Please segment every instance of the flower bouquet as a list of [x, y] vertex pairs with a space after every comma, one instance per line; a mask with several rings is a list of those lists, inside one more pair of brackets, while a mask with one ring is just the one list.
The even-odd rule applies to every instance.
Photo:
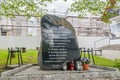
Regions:
[[89, 64], [90, 63], [90, 59], [88, 58], [82, 58], [81, 61], [82, 64]]
[[82, 58], [81, 61], [83, 70], [88, 70], [89, 68], [90, 59], [88, 58]]

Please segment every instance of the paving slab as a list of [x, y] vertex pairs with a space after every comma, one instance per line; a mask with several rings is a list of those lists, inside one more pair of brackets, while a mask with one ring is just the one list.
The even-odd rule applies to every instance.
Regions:
[[114, 80], [120, 78], [120, 73], [118, 69], [114, 68], [102, 67], [100, 66], [90, 65], [90, 69], [88, 70], [83, 70], [81, 69], [80, 71], [72, 70], [74, 71], [66, 70], [67, 71], [59, 70], [41, 70], [39, 66], [37, 65], [32, 65], [28, 64], [30, 65], [25, 65], [21, 67], [11, 70], [3, 72], [1, 76], [1, 80]]

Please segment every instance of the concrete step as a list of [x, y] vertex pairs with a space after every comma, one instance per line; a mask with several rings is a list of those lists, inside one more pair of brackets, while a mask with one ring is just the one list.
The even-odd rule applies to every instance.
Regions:
[[7, 70], [9, 71], [2, 72], [2, 74], [0, 78], [0, 80], [113, 80], [117, 79], [116, 80], [120, 78], [120, 74], [119, 70], [115, 68], [105, 67], [93, 65], [90, 65], [90, 69], [88, 70], [83, 70], [81, 65], [81, 70], [77, 71], [78, 70], [72, 70], [74, 71], [68, 70], [65, 71], [61, 70], [42, 70], [41, 71], [40, 66], [36, 65], [28, 64], [30, 65], [25, 65], [21, 67], [16, 68], [12, 70]]

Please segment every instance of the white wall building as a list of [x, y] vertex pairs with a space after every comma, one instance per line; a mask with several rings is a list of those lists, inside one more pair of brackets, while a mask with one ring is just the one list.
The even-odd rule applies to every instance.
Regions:
[[40, 36], [40, 19], [37, 19], [33, 18], [29, 19], [23, 16], [16, 16], [16, 18], [4, 18], [1, 20], [0, 21], [0, 30], [2, 34], [3, 30], [10, 30], [5, 32], [7, 32], [6, 36]]
[[[1, 20], [0, 23], [0, 27], [6, 27], [4, 28], [9, 29], [8, 34], [7, 36], [0, 36], [0, 49], [7, 49], [9, 47], [25, 47], [31, 49], [35, 49], [35, 48], [40, 46], [41, 36], [40, 20], [38, 19], [33, 19], [35, 18], [31, 19], [34, 21], [27, 20], [29, 19], [22, 17], [18, 17], [15, 19], [6, 19], [7, 21], [2, 24]], [[106, 24], [96, 20], [98, 19], [96, 18], [90, 18], [80, 19], [76, 17], [70, 17], [66, 18], [74, 27], [76, 31], [78, 40], [79, 47], [95, 48], [94, 47], [94, 42], [100, 39], [102, 39], [109, 36], [108, 34], [106, 37], [105, 32], [106, 31], [108, 30], [108, 32], [110, 31], [109, 26], [110, 25], [106, 25]], [[107, 39], [103, 41], [100, 45], [108, 44], [108, 40]], [[98, 34], [99, 33], [101, 34]]]

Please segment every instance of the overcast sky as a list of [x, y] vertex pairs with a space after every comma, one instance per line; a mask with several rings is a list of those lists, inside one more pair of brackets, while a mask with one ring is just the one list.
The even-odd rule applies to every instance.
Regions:
[[73, 2], [73, 0], [69, 0], [66, 2], [62, 0], [59, 0], [55, 1], [51, 3], [47, 4], [47, 5], [48, 12], [52, 13], [50, 12], [54, 13], [54, 11], [57, 12], [61, 12], [62, 13], [66, 12], [66, 11], [70, 6]]

